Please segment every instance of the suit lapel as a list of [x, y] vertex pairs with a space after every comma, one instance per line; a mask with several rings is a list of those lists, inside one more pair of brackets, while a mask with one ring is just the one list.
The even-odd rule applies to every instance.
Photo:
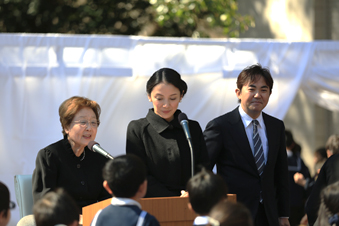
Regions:
[[278, 137], [278, 135], [276, 133], [275, 126], [268, 116], [264, 113], [262, 113], [264, 122], [265, 123], [267, 140], [268, 140], [268, 146], [267, 161], [266, 166], [268, 166], [272, 161], [272, 159], [274, 155], [274, 147], [275, 143], [274, 138]]
[[229, 119], [230, 119], [229, 123], [232, 125], [231, 130], [233, 130], [231, 133], [234, 140], [239, 148], [239, 150], [242, 154], [248, 163], [253, 169], [257, 173], [257, 169], [253, 155], [247, 136], [242, 120], [240, 116], [238, 108], [236, 108], [236, 109], [232, 111]]

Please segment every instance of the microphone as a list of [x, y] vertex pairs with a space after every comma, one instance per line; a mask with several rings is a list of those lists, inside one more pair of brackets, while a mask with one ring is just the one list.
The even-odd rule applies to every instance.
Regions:
[[188, 119], [186, 114], [181, 112], [178, 116], [178, 119], [183, 129], [187, 140], [189, 145], [191, 157], [191, 177], [195, 176], [194, 175], [194, 159], [193, 150], [192, 139], [189, 128], [188, 123], [189, 125]]
[[88, 146], [88, 147], [91, 151], [96, 152], [102, 155], [107, 158], [114, 159], [113, 156], [112, 156], [101, 147], [100, 147], [99, 143], [98, 143], [94, 141], [90, 141], [87, 146]]
[[178, 115], [178, 119], [180, 123], [183, 128], [185, 135], [187, 139], [191, 139], [191, 136], [188, 124], [188, 119], [186, 114], [185, 113], [181, 113]]

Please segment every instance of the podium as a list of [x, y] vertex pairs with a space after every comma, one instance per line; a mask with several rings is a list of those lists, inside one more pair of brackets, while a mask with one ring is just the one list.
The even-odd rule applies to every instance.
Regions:
[[[161, 197], [157, 198], [144, 198], [139, 201], [142, 207], [142, 209], [146, 211], [157, 218], [161, 226], [192, 226], [194, 220], [197, 215], [190, 210], [189, 210], [187, 205], [189, 201], [188, 197]], [[111, 204], [111, 198], [82, 208], [83, 218], [83, 226], [90, 226], [91, 222], [98, 210], [102, 209]], [[228, 194], [228, 200], [236, 202], [236, 194]]]

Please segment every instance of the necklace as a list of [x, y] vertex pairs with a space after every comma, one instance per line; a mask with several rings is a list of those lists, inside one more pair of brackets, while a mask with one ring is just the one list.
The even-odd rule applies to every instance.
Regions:
[[80, 161], [84, 161], [83, 160], [85, 157], [85, 149], [83, 152], [83, 156], [80, 160]]

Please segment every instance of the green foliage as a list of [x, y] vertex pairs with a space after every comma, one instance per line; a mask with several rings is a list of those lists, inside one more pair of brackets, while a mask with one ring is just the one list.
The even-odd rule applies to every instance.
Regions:
[[253, 20], [248, 16], [242, 16], [238, 13], [237, 0], [0, 0], [0, 32], [19, 32], [42, 33], [61, 33], [84, 34], [112, 34], [135, 35], [141, 34], [161, 36], [210, 37], [210, 32], [214, 30], [220, 30], [222, 34], [228, 37], [238, 37], [240, 32], [244, 31], [254, 24]]
[[238, 37], [240, 32], [246, 31], [250, 26], [254, 26], [253, 19], [249, 16], [241, 16], [238, 12], [237, 0], [150, 0], [150, 2], [156, 10], [156, 15], [155, 19], [161, 28], [156, 31], [154, 35], [173, 36], [182, 36], [205, 37], [209, 37], [210, 30], [218, 28], [223, 30], [222, 34], [228, 37]]
[[5, 32], [21, 32], [44, 33], [64, 33], [87, 34], [136, 34], [142, 29], [141, 25], [147, 23], [151, 16], [146, 9], [150, 7], [149, 1], [135, 0], [126, 0], [122, 1], [108, 0], [0, 0], [0, 31]]

